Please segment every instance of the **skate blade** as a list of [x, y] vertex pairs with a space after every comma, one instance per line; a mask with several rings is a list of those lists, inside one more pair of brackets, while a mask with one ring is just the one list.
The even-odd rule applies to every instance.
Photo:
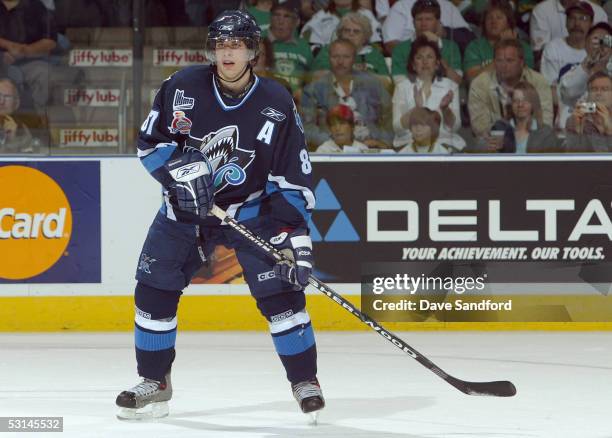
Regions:
[[125, 408], [120, 408], [116, 415], [118, 419], [126, 421], [146, 421], [146, 420], [163, 418], [169, 416], [169, 409], [167, 401], [152, 403], [142, 408], [137, 409]]
[[311, 412], [307, 414], [310, 418], [309, 424], [313, 426], [315, 426], [318, 424], [318, 420], [320, 412], [320, 410], [316, 410], [318, 411]]

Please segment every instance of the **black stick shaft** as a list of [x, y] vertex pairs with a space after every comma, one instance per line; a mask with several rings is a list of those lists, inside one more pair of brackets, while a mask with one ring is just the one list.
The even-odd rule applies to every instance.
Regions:
[[[364, 313], [328, 286], [311, 275], [308, 283], [330, 298], [398, 348], [412, 357], [425, 367], [456, 388], [469, 395], [512, 396], [517, 392], [512, 383], [507, 381], [481, 382], [469, 382], [461, 380], [449, 375], [427, 358], [405, 342]], [[211, 213], [232, 228], [258, 248], [265, 254], [278, 262], [283, 261], [291, 261], [269, 243], [253, 233], [246, 227], [230, 216], [223, 210], [215, 205], [212, 206]]]

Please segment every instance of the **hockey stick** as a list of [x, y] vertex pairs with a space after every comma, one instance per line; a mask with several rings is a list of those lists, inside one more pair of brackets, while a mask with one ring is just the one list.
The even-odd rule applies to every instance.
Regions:
[[[438, 376], [462, 392], [468, 395], [507, 397], [516, 395], [516, 387], [509, 381], [471, 382], [462, 380], [449, 375], [431, 361], [392, 333], [385, 329], [381, 325], [359, 310], [353, 305], [325, 284], [321, 282], [311, 275], [308, 283], [313, 286], [358, 318], [372, 329]], [[266, 241], [252, 233], [248, 228], [241, 224], [216, 205], [212, 206], [211, 213], [229, 226], [257, 247], [268, 256], [277, 261], [291, 261]]]

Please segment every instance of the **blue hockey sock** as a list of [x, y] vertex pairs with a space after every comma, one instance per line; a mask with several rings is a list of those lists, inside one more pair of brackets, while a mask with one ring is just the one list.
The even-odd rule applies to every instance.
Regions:
[[294, 314], [290, 311], [284, 313], [284, 314], [272, 316], [269, 323], [270, 330], [275, 347], [286, 371], [288, 380], [293, 384], [315, 378], [317, 371], [317, 354], [314, 333], [308, 313], [304, 309]]
[[161, 381], [170, 368], [175, 357], [175, 345], [177, 329], [177, 320], [176, 313], [181, 292], [175, 291], [165, 291], [153, 288], [138, 282], [135, 297], [136, 306], [135, 325], [135, 346], [138, 371], [139, 375], [155, 380]]

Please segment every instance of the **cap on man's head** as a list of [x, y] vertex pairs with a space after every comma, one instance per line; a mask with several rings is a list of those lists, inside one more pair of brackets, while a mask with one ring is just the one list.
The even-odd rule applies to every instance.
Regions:
[[334, 120], [339, 120], [348, 122], [354, 125], [354, 114], [352, 110], [348, 105], [338, 104], [330, 109], [327, 114], [326, 120], [328, 125]]
[[573, 4], [566, 9], [566, 16], [569, 16], [572, 11], [578, 11], [585, 14], [591, 18], [592, 21], [594, 18], [594, 11], [592, 7], [588, 2], [584, 1], [580, 1], [578, 2]]

